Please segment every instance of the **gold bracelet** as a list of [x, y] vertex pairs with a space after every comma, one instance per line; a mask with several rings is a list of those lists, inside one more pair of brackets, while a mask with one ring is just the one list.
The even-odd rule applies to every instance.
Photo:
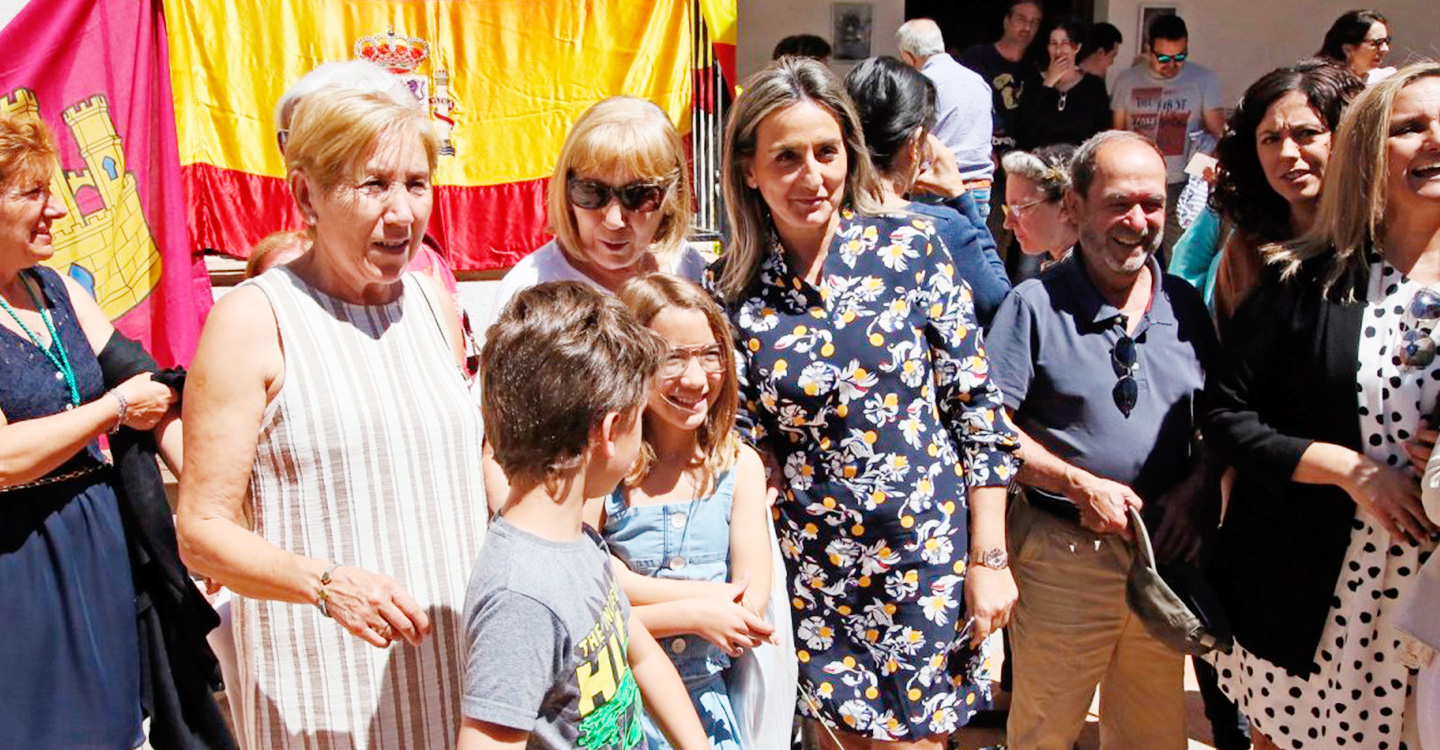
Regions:
[[320, 579], [320, 588], [317, 595], [316, 605], [324, 617], [332, 617], [328, 611], [328, 605], [329, 597], [327, 587], [332, 581], [332, 574], [341, 564], [332, 562], [324, 571]]

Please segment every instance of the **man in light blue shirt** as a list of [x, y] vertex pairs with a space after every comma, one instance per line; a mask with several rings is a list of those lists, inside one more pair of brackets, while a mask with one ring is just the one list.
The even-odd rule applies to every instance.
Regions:
[[994, 164], [991, 157], [992, 115], [992, 90], [979, 75], [956, 62], [946, 51], [941, 31], [932, 19], [921, 18], [907, 21], [896, 31], [900, 58], [934, 83], [937, 95], [934, 134], [944, 145], [953, 151], [961, 176], [982, 217], [988, 215]]

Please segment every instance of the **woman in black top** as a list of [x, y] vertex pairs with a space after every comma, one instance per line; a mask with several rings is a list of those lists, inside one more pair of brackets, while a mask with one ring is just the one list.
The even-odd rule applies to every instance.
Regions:
[[1440, 397], [1440, 362], [1434, 352], [1440, 314], [1440, 129], [1440, 63], [1413, 65], [1365, 91], [1347, 110], [1337, 131], [1316, 218], [1306, 236], [1264, 252], [1279, 277], [1268, 280], [1240, 307], [1225, 339], [1227, 362], [1206, 389], [1211, 408], [1203, 431], [1209, 445], [1237, 469], [1226, 517], [1217, 537], [1212, 576], [1234, 626], [1235, 652], [1214, 655], [1222, 689], [1253, 722], [1255, 748], [1418, 747], [1414, 717], [1406, 714], [1406, 698], [1415, 685], [1414, 650], [1392, 624], [1396, 605], [1414, 585], [1415, 573], [1434, 550], [1437, 530], [1421, 508], [1419, 480], [1404, 451]]
[[1063, 19], [1050, 33], [1048, 43], [1049, 64], [1043, 73], [1042, 85], [1029, 92], [1022, 100], [1015, 126], [1018, 148], [1028, 150], [1059, 143], [1078, 145], [1097, 133], [1110, 128], [1112, 123], [1110, 103], [1104, 80], [1083, 71], [1076, 63], [1077, 54], [1089, 37], [1086, 23], [1073, 19]]

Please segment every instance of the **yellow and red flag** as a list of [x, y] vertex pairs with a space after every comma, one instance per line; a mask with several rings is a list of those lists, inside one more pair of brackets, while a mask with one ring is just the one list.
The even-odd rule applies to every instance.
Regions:
[[[429, 228], [460, 272], [508, 267], [545, 242], [545, 187], [569, 125], [591, 104], [614, 94], [631, 94], [655, 101], [680, 128], [688, 127], [694, 0], [306, 0], [166, 0], [180, 164], [186, 187], [191, 238], [200, 247], [244, 257], [255, 242], [272, 231], [299, 226], [276, 145], [272, 114], [276, 101], [293, 82], [321, 63], [367, 55], [398, 71], [430, 109], [448, 146], [436, 176], [436, 208]], [[729, 38], [733, 51], [734, 0], [706, 0], [705, 5], [729, 6]]]

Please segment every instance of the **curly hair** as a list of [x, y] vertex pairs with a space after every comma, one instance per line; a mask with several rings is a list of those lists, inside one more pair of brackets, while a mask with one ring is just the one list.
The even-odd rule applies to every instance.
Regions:
[[1312, 60], [1270, 71], [1250, 86], [1229, 119], [1224, 133], [1217, 146], [1218, 178], [1211, 197], [1211, 205], [1243, 232], [1265, 242], [1285, 241], [1292, 236], [1289, 204], [1271, 186], [1260, 163], [1255, 134], [1269, 107], [1289, 92], [1300, 91], [1331, 133], [1337, 128], [1345, 108], [1365, 87], [1350, 71], [1325, 61]]

